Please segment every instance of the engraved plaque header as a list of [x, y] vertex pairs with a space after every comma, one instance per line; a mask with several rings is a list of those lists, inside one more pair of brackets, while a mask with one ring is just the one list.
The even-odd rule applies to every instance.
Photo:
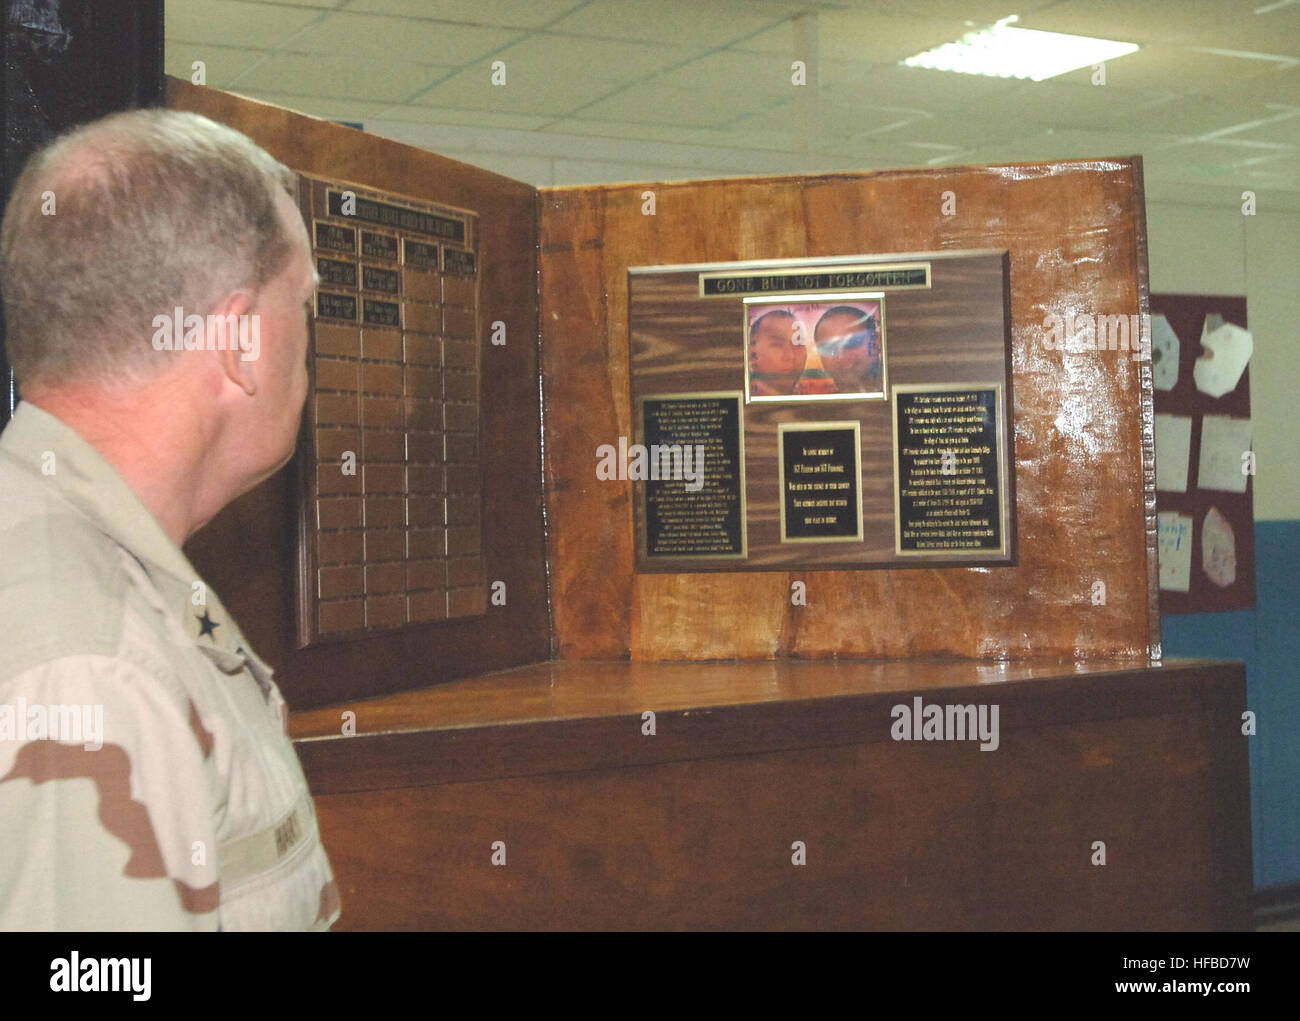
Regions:
[[465, 239], [465, 224], [462, 219], [443, 216], [409, 206], [367, 199], [357, 194], [354, 201], [355, 209], [351, 214], [344, 212], [343, 192], [330, 189], [328, 193], [328, 215], [347, 218], [393, 228], [406, 234], [417, 233], [463, 243]]

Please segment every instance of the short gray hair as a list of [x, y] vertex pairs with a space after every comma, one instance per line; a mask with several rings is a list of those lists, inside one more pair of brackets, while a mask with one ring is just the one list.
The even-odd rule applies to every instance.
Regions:
[[[117, 381], [151, 377], [167, 362], [152, 347], [153, 318], [181, 306], [186, 314], [208, 315], [220, 299], [238, 289], [255, 293], [282, 270], [292, 249], [276, 205], [276, 190], [294, 194], [294, 174], [240, 132], [194, 113], [144, 108], [115, 114], [69, 131], [32, 156], [14, 186], [0, 230], [0, 276], [6, 321], [6, 353], [18, 382]], [[54, 214], [42, 208], [53, 194]]]

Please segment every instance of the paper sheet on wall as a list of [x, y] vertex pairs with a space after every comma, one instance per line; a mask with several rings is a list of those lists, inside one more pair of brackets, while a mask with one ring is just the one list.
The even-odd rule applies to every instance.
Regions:
[[1179, 339], [1164, 315], [1156, 314], [1151, 318], [1151, 339], [1154, 388], [1163, 391], [1172, 391], [1177, 384], [1179, 376], [1180, 344]]
[[1224, 323], [1221, 316], [1211, 315], [1206, 318], [1203, 328], [1201, 344], [1208, 352], [1198, 357], [1193, 368], [1193, 376], [1197, 389], [1211, 397], [1219, 398], [1235, 389], [1253, 353], [1253, 337], [1249, 331], [1230, 323]]
[[1188, 593], [1190, 584], [1193, 519], [1189, 516], [1174, 512], [1158, 512], [1158, 552], [1160, 588]]
[[1192, 419], [1188, 416], [1156, 414], [1154, 418], [1154, 437], [1156, 453], [1156, 484], [1158, 490], [1185, 493], [1187, 489]]
[[1198, 467], [1198, 488], [1241, 493], [1246, 492], [1248, 476], [1243, 471], [1243, 454], [1251, 449], [1252, 437], [1252, 420], [1207, 415], [1202, 419], [1200, 453]]
[[1236, 580], [1236, 565], [1235, 536], [1231, 524], [1218, 508], [1211, 506], [1202, 521], [1202, 570], [1212, 583], [1222, 588], [1234, 584]]

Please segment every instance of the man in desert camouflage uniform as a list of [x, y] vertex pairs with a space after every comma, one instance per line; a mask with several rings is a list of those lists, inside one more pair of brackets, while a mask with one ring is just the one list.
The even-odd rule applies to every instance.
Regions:
[[[23, 399], [0, 439], [0, 929], [327, 929], [339, 916], [339, 900], [299, 762], [287, 736], [285, 706], [266, 666], [181, 551], [182, 544], [225, 505], [281, 468], [292, 455], [307, 389], [305, 309], [316, 285], [308, 238], [292, 199], [292, 174], [243, 135], [194, 114], [134, 110], [77, 129], [33, 157], [14, 188], [0, 234], [7, 350]], [[185, 344], [168, 344], [171, 318], [194, 327]], [[234, 323], [257, 325], [232, 341]]]

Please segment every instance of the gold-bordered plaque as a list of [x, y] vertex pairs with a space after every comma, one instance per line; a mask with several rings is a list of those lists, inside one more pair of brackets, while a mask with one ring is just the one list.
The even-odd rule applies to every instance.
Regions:
[[[703, 456], [693, 456], [694, 468], [700, 475], [699, 499], [689, 497], [691, 480], [642, 479], [642, 495], [636, 500], [641, 554], [645, 560], [660, 563], [747, 559], [748, 544], [744, 435], [744, 399], [740, 390], [646, 394], [637, 399], [635, 440], [641, 447], [648, 466], [663, 475], [663, 455], [664, 439], [675, 439], [678, 446], [694, 445]], [[676, 417], [678, 434], [665, 435], [673, 423], [661, 409], [654, 428], [648, 428], [647, 405], [681, 405], [668, 413]], [[701, 406], [710, 403], [734, 407], [734, 416], [700, 414]], [[619, 465], [628, 466], [628, 451], [618, 450]], [[680, 493], [666, 487], [665, 482], [683, 482]], [[708, 530], [709, 535], [690, 535], [692, 527], [697, 532]], [[696, 549], [671, 549], [689, 545], [694, 541]], [[686, 459], [684, 449], [679, 461], [684, 467]], [[670, 449], [667, 464], [674, 466]], [[722, 469], [710, 469], [716, 461]], [[683, 524], [688, 515], [692, 524]], [[694, 438], [680, 433], [695, 433]], [[623, 472], [631, 479], [631, 470]]]
[[356, 323], [358, 312], [357, 298], [354, 294], [341, 294], [317, 289], [316, 297], [316, 309], [315, 314], [318, 319], [337, 322]]
[[733, 269], [699, 273], [699, 296], [703, 298], [731, 298], [750, 296], [856, 290], [898, 290], [931, 289], [931, 267], [929, 262], [919, 261], [888, 263], [838, 263], [833, 259], [779, 261], [767, 260], [735, 264]]
[[[1005, 555], [1008, 547], [1005, 447], [1006, 414], [1001, 383], [898, 384], [891, 390], [894, 444], [895, 552], [899, 557], [927, 556], [939, 559], [967, 556], [982, 557]], [[997, 472], [990, 486], [989, 468]], [[908, 421], [900, 420], [900, 406]]]
[[322, 286], [356, 289], [358, 285], [358, 275], [357, 262], [350, 260], [341, 260], [319, 256], [316, 258], [319, 281]]
[[393, 296], [397, 296], [401, 294], [400, 279], [400, 273], [394, 268], [370, 265], [365, 263], [360, 263], [361, 277], [360, 290], [379, 293]]
[[312, 234], [313, 248], [316, 253], [341, 253], [347, 255], [355, 255], [357, 251], [357, 233], [355, 228], [327, 222], [315, 217], [312, 222]]
[[790, 422], [778, 424], [777, 441], [778, 477], [778, 503], [780, 515], [780, 542], [788, 543], [862, 542], [863, 538], [860, 419], [842, 421]]
[[791, 402], [837, 400], [883, 400], [887, 392], [887, 360], [884, 291], [786, 294], [742, 298], [745, 387], [746, 402]]

